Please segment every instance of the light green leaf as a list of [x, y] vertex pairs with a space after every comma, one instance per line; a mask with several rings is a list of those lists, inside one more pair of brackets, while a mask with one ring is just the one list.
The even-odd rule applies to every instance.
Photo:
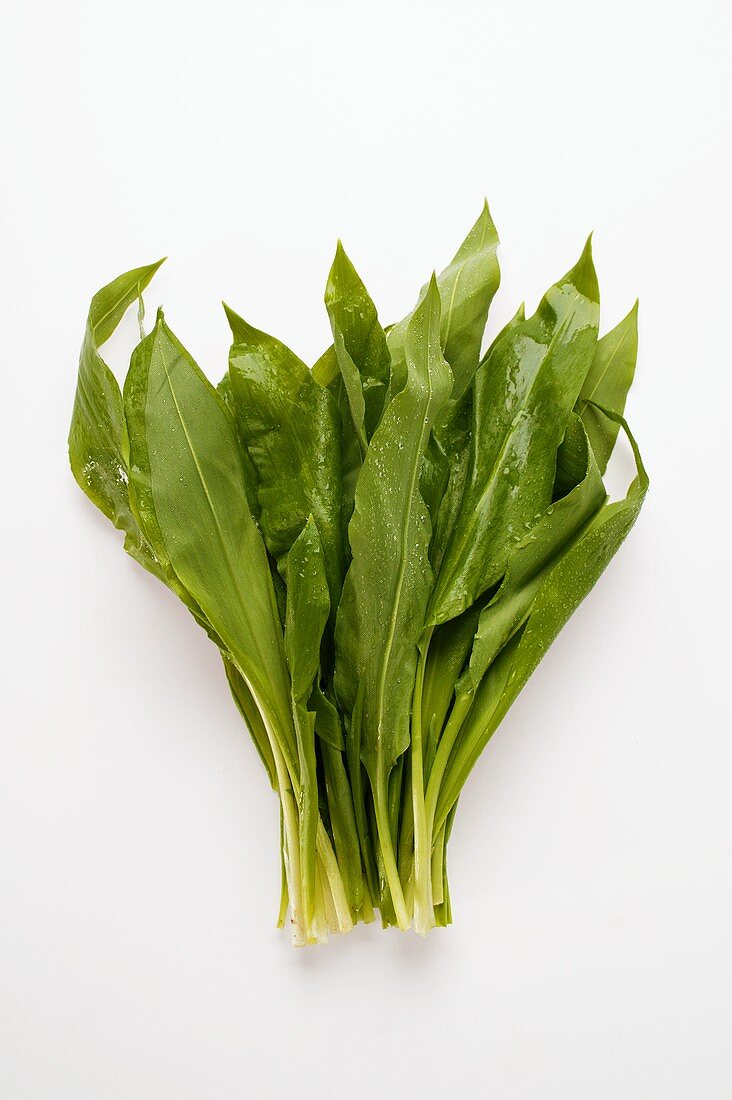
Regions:
[[[445, 357], [452, 370], [454, 381], [452, 400], [458, 400], [467, 389], [478, 366], [484, 330], [491, 302], [500, 283], [500, 270], [497, 259], [498, 236], [486, 202], [480, 215], [450, 263], [437, 277], [441, 303], [441, 341]], [[397, 393], [405, 381], [404, 339], [411, 313], [388, 331], [388, 345], [392, 360], [393, 381], [390, 392]], [[423, 300], [427, 287], [426, 283], [420, 292], [419, 303]]]
[[295, 756], [295, 741], [290, 706], [290, 688], [277, 609], [264, 545], [247, 505], [246, 488], [233, 421], [222, 399], [166, 325], [161, 311], [150, 340], [146, 377], [145, 429], [149, 462], [150, 489], [156, 518], [171, 566], [186, 591], [190, 593], [226, 647], [271, 728], [267, 732], [281, 740], [283, 751], [291, 763]]
[[137, 300], [160, 266], [161, 262], [134, 269], [122, 275], [101, 289], [92, 299], [80, 357], [77, 386], [69, 438], [69, 453], [72, 472], [81, 488], [97, 507], [126, 535], [125, 548], [146, 568], [157, 576], [161, 575], [158, 562], [130, 506], [128, 490], [128, 475], [123, 435], [124, 425], [122, 396], [115, 377], [99, 353], [99, 348], [112, 334], [129, 306]]

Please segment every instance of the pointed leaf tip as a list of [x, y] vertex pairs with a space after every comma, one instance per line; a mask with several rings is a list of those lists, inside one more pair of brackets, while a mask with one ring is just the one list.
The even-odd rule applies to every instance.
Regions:
[[223, 304], [225, 313], [232, 333], [232, 339], [235, 344], [242, 343], [253, 340], [262, 334], [225, 302]]
[[592, 252], [592, 233], [590, 233], [577, 264], [567, 273], [566, 280], [572, 283], [587, 299], [599, 304], [599, 287]]
[[486, 221], [492, 230], [492, 233], [496, 240], [499, 241], [498, 232], [491, 214], [487, 197], [484, 197], [484, 203], [482, 211], [481, 218]]

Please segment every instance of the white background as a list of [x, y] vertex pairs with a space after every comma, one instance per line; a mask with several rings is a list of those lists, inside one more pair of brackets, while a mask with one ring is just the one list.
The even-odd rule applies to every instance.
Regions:
[[[490, 1097], [494, 1100], [717, 1100], [732, 1097], [732, 739], [730, 643], [730, 13], [723, 1], [367, 3], [3, 2], [0, 46], [3, 557], [0, 963], [0, 1095], [9, 1100], [226, 1100], [238, 1098]], [[652, 477], [652, 491], [633, 535], [544, 661], [477, 767], [462, 799], [450, 854], [455, 926], [422, 939], [370, 927], [323, 948], [295, 952], [274, 925], [279, 883], [276, 803], [230, 700], [216, 652], [173, 597], [122, 553], [119, 537], [74, 486], [64, 455], [79, 345], [91, 293], [125, 269], [171, 255], [148, 295], [214, 378], [224, 371], [228, 339], [220, 298], [313, 360], [330, 340], [321, 292], [339, 234], [388, 321], [406, 312], [429, 270], [448, 261], [487, 195], [502, 237], [503, 280], [488, 332], [570, 267], [592, 228], [607, 329], [640, 297], [641, 354], [629, 412]], [[121, 369], [136, 336], [131, 316], [108, 351]]]

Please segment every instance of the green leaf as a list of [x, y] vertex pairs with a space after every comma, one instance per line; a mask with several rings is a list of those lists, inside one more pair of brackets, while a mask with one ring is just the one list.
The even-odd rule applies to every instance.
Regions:
[[321, 641], [330, 610], [330, 603], [322, 545], [314, 518], [310, 516], [298, 537], [293, 544], [288, 555], [286, 579], [287, 591], [286, 620], [284, 641], [286, 657], [290, 674], [293, 706], [306, 708], [319, 672]]
[[443, 309], [441, 328], [441, 338], [445, 357], [452, 370], [454, 378], [453, 400], [459, 399], [468, 387], [478, 366], [482, 340], [490, 305], [500, 283], [500, 270], [497, 259], [498, 235], [486, 201], [482, 212], [450, 264], [438, 277], [438, 282]]
[[327, 388], [336, 380], [340, 378], [340, 369], [334, 345], [332, 343], [319, 358], [312, 367], [312, 374], [319, 385]]
[[352, 419], [363, 455], [381, 416], [390, 375], [390, 357], [384, 331], [379, 323], [376, 309], [370, 296], [339, 241], [326, 286], [325, 301], [333, 333], [336, 356], [351, 410]]
[[542, 581], [560, 554], [566, 553], [569, 545], [581, 535], [606, 500], [606, 493], [581, 420], [574, 413], [569, 432], [582, 440], [584, 474], [576, 487], [556, 503], [550, 505], [528, 534], [513, 549], [508, 560], [506, 575], [496, 595], [481, 613], [468, 667], [457, 683], [457, 693], [466, 692], [473, 693], [478, 687], [488, 667], [529, 614]]
[[[500, 283], [500, 270], [497, 259], [498, 236], [486, 201], [480, 215], [450, 263], [436, 278], [441, 300], [441, 341], [445, 358], [452, 370], [454, 381], [452, 400], [458, 400], [467, 389], [478, 366], [484, 330], [491, 302]], [[397, 393], [404, 383], [405, 373], [404, 340], [411, 313], [388, 331], [388, 342], [394, 378], [391, 390]], [[419, 302], [423, 301], [427, 288], [427, 283], [420, 292]]]
[[230, 352], [229, 367], [237, 430], [257, 474], [261, 527], [270, 553], [277, 559], [282, 572], [286, 567], [285, 557], [312, 513], [322, 542], [332, 607], [337, 607], [345, 568], [341, 514], [341, 431], [339, 411], [330, 393], [315, 380], [305, 364], [280, 341], [255, 329], [227, 308], [234, 342]]
[[408, 368], [407, 386], [392, 400], [372, 440], [356, 489], [355, 511], [349, 529], [353, 560], [345, 584], [336, 627], [336, 690], [347, 714], [352, 711], [360, 681], [364, 684], [361, 755], [371, 775], [386, 775], [408, 744], [409, 709], [418, 642], [432, 579], [428, 556], [430, 520], [418, 488], [421, 465], [434, 418], [450, 392], [450, 373], [439, 346], [439, 296], [434, 281], [409, 326], [405, 342]]
[[227, 649], [271, 728], [267, 731], [278, 739], [287, 759], [294, 760], [295, 743], [290, 706], [290, 688], [277, 609], [264, 545], [247, 505], [245, 481], [233, 421], [221, 397], [168, 328], [160, 311], [155, 329], [147, 339], [145, 424], [152, 503], [168, 558], [177, 577], [202, 610]]
[[629, 314], [613, 329], [598, 341], [592, 364], [581, 391], [577, 404], [577, 409], [583, 420], [601, 473], [604, 473], [615, 444], [619, 428], [617, 423], [606, 416], [596, 408], [594, 402], [620, 415], [624, 412], [627, 395], [634, 377], [638, 344], [637, 323], [638, 301]]
[[72, 472], [80, 487], [98, 508], [126, 535], [125, 549], [148, 570], [160, 577], [159, 564], [130, 506], [128, 490], [128, 475], [123, 435], [124, 427], [122, 396], [115, 377], [99, 353], [99, 348], [113, 333], [125, 312], [147, 286], [163, 261], [134, 269], [122, 275], [101, 289], [92, 299], [80, 357], [77, 386], [69, 438], [69, 453]]
[[525, 624], [494, 661], [483, 681], [454, 751], [440, 791], [434, 826], [438, 830], [455, 802], [468, 775], [486, 744], [549, 647], [584, 598], [589, 594], [636, 521], [648, 489], [648, 478], [636, 443], [624, 419], [608, 409], [601, 409], [603, 413], [624, 428], [633, 450], [638, 472], [623, 500], [605, 504], [597, 513], [580, 539], [572, 543], [542, 581]]
[[146, 422], [146, 414], [150, 366], [156, 344], [152, 335], [143, 339], [133, 351], [123, 391], [124, 422], [123, 427], [123, 441], [126, 454], [129, 482], [128, 486], [130, 507], [154, 555], [158, 575], [189, 609], [196, 620], [220, 648], [225, 648], [195, 599], [180, 581], [171, 563], [157, 517], [152, 493]]
[[447, 546], [427, 617], [430, 624], [438, 624], [462, 612], [504, 574], [510, 545], [520, 541], [552, 501], [557, 450], [595, 352], [599, 311], [599, 295], [589, 240], [577, 265], [544, 296], [534, 317], [524, 320], [519, 314], [508, 326], [475, 376], [472, 445], [467, 482], [460, 506], [460, 514]]
[[321, 739], [332, 747], [340, 751], [344, 751], [345, 745], [340, 715], [338, 709], [324, 693], [316, 682], [314, 686], [309, 706], [316, 716], [316, 733]]
[[339, 411], [341, 427], [342, 534], [346, 564], [350, 558], [347, 530], [354, 507], [355, 488], [362, 464], [362, 452], [358, 434], [353, 419], [350, 404], [343, 379], [340, 373], [335, 347], [331, 345], [315, 364], [311, 373], [318, 384], [327, 388]]

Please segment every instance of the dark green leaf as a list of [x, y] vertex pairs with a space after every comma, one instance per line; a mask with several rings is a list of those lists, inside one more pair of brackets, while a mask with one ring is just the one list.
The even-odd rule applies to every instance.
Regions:
[[475, 376], [472, 447], [467, 483], [461, 500], [460, 513], [444, 556], [429, 611], [429, 622], [435, 625], [459, 614], [503, 575], [510, 546], [520, 541], [552, 501], [557, 450], [565, 433], [567, 422], [589, 369], [596, 344], [599, 309], [599, 295], [589, 241], [577, 265], [544, 296], [535, 315], [525, 321], [520, 314], [508, 326]]
[[432, 581], [428, 552], [430, 536], [429, 516], [418, 489], [421, 466], [433, 420], [448, 398], [452, 379], [439, 345], [439, 295], [434, 281], [406, 332], [405, 347], [408, 374], [405, 388], [391, 401], [371, 442], [357, 486], [355, 509], [349, 531], [353, 558], [344, 589], [336, 627], [336, 686], [342, 705], [349, 715], [355, 703], [359, 683], [363, 683], [363, 710], [360, 752], [374, 783], [383, 785], [394, 763], [408, 745], [410, 704], [419, 638]]
[[325, 301], [332, 327], [335, 350], [362, 456], [381, 416], [390, 375], [390, 358], [385, 334], [378, 320], [376, 309], [365, 287], [339, 241], [326, 286]]
[[637, 466], [637, 475], [623, 500], [606, 504], [599, 510], [583, 535], [561, 556], [542, 582], [525, 624], [492, 664], [478, 691], [475, 703], [461, 732], [439, 795], [434, 829], [439, 830], [475, 762], [502, 719], [559, 632], [598, 580], [637, 519], [648, 489], [648, 479], [639, 451], [624, 419], [610, 410], [603, 411], [623, 427], [631, 443]]
[[492, 661], [528, 616], [543, 580], [560, 554], [566, 553], [569, 545], [581, 535], [603, 504], [607, 496], [581, 420], [573, 414], [571, 433], [576, 433], [583, 442], [584, 475], [574, 489], [556, 503], [551, 504], [525, 537], [511, 551], [504, 580], [495, 596], [481, 613], [468, 668], [457, 684], [457, 692], [475, 692]]
[[618, 424], [604, 415], [595, 407], [594, 402], [620, 415], [624, 412], [627, 394], [634, 378], [638, 344], [637, 323], [637, 301], [629, 314], [613, 329], [598, 341], [592, 364], [581, 391], [577, 406], [585, 425], [601, 474], [605, 471], [618, 434]]
[[286, 568], [285, 557], [311, 514], [315, 518], [323, 548], [332, 606], [337, 607], [345, 567], [341, 518], [341, 432], [339, 411], [330, 393], [317, 382], [304, 363], [280, 341], [255, 329], [227, 308], [234, 341], [230, 354], [230, 376], [238, 433], [257, 472], [261, 527], [270, 553], [277, 559], [282, 571]]

